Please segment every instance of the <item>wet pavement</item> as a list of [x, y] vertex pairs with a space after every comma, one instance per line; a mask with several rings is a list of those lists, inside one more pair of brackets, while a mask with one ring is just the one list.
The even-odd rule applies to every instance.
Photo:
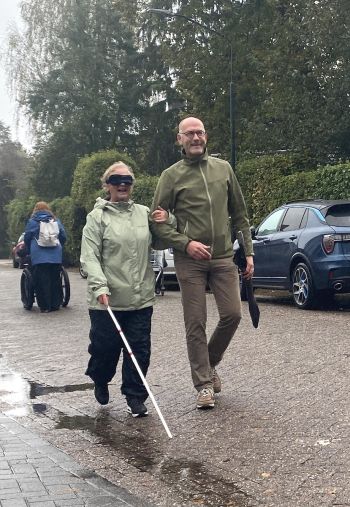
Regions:
[[[108, 482], [90, 470], [82, 468], [79, 464], [57, 448], [40, 437], [34, 432], [20, 424], [16, 419], [24, 415], [27, 409], [25, 393], [28, 387], [21, 377], [13, 373], [7, 368], [4, 360], [0, 359], [0, 394], [3, 400], [10, 399], [10, 403], [17, 405], [16, 409], [0, 416], [0, 507], [50, 507], [77, 506], [100, 507], [143, 507], [145, 502], [131, 495], [125, 490]], [[40, 414], [47, 410], [47, 404], [34, 403], [31, 407], [34, 413]]]
[[[193, 506], [222, 507], [251, 507], [256, 506], [297, 507], [350, 506], [350, 429], [349, 372], [350, 350], [349, 339], [350, 297], [338, 298], [335, 304], [319, 311], [304, 312], [294, 308], [287, 294], [260, 292], [258, 298], [261, 314], [261, 323], [257, 331], [250, 324], [246, 306], [241, 326], [218, 371], [223, 380], [223, 391], [217, 398], [217, 407], [209, 411], [196, 411], [184, 339], [180, 295], [178, 291], [166, 291], [164, 297], [158, 296], [153, 318], [152, 359], [148, 380], [174, 438], [168, 438], [150, 401], [148, 405], [150, 416], [135, 420], [127, 414], [125, 402], [120, 393], [120, 371], [110, 386], [111, 402], [105, 407], [99, 406], [93, 396], [93, 385], [85, 375], [89, 322], [85, 304], [86, 281], [76, 272], [69, 272], [72, 296], [68, 307], [52, 314], [40, 314], [35, 304], [30, 313], [22, 308], [19, 292], [20, 272], [3, 260], [0, 264], [1, 342], [0, 365], [0, 507], [62, 505], [123, 505], [171, 507]], [[217, 317], [213, 296], [208, 294], [208, 332], [213, 329]], [[26, 496], [23, 486], [33, 481], [45, 491], [44, 497]], [[44, 468], [49, 476], [64, 476], [58, 487], [52, 489], [40, 479]], [[69, 498], [45, 498], [49, 495], [61, 494], [62, 487]]]

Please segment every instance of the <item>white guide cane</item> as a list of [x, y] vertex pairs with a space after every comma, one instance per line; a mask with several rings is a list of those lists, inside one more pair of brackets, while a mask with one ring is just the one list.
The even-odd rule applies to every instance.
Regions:
[[120, 335], [131, 358], [138, 372], [145, 387], [154, 406], [165, 429], [169, 438], [172, 438], [172, 435], [163, 416], [155, 399], [146, 380], [134, 355], [124, 334], [118, 322], [109, 305], [106, 306], [106, 307]]

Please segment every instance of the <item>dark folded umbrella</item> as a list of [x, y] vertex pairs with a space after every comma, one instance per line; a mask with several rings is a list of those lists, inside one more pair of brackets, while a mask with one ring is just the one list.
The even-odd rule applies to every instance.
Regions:
[[[260, 311], [255, 298], [253, 289], [252, 280], [244, 279], [242, 275], [242, 291], [246, 293], [248, 303], [249, 311], [253, 325], [256, 329], [258, 327], [260, 315]], [[240, 230], [237, 234], [237, 239], [239, 246], [238, 250], [235, 251], [234, 257], [234, 261], [242, 274], [246, 269], [247, 263], [243, 235]]]

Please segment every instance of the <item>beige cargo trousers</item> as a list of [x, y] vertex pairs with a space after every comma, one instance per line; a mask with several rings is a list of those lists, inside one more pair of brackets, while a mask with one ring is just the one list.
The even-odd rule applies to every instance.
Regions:
[[[232, 258], [205, 260], [197, 260], [187, 257], [174, 255], [175, 268], [181, 291], [188, 353], [194, 387], [199, 391], [205, 387], [212, 387], [212, 368], [220, 362], [238, 326], [242, 316], [238, 270]], [[206, 290], [207, 285], [209, 285], [215, 299], [219, 315], [219, 321], [209, 341], [207, 341], [206, 330], [207, 317]]]

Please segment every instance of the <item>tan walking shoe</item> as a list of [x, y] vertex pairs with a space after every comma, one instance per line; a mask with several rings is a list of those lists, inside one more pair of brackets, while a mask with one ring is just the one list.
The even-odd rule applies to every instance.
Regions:
[[212, 368], [212, 380], [214, 393], [220, 393], [222, 388], [222, 385], [221, 380], [215, 368]]
[[214, 393], [213, 389], [210, 387], [205, 387], [198, 392], [197, 399], [197, 409], [213, 408], [215, 404]]

